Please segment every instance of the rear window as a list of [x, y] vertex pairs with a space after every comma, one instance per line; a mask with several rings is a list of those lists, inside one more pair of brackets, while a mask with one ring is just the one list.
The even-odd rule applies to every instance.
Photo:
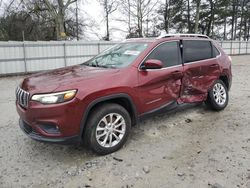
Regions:
[[218, 57], [216, 56], [220, 55], [220, 53], [217, 48], [213, 45], [212, 44], [213, 52], [213, 57]]
[[191, 62], [203, 60], [212, 58], [213, 56], [212, 51], [212, 47], [210, 41], [194, 40], [185, 40], [183, 41], [184, 51], [184, 63], [191, 63]]

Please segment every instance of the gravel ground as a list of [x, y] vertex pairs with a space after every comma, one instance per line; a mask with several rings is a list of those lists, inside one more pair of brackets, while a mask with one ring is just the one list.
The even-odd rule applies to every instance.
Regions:
[[40, 143], [32, 140], [22, 133], [18, 126], [18, 116], [15, 110], [14, 89], [23, 77], [16, 77], [0, 78], [0, 89], [1, 93], [0, 106], [1, 115], [0, 122], [0, 187], [68, 187], [72, 188], [77, 187], [160, 187], [168, 188], [183, 187], [191, 188], [202, 187], [223, 187], [227, 188], [236, 187], [250, 187], [250, 101], [250, 67], [249, 56], [234, 56], [233, 61], [233, 84], [230, 94], [229, 106], [222, 112], [213, 112], [209, 110], [202, 104], [183, 107], [174, 112], [149, 119], [132, 128], [131, 136], [124, 148], [113, 154], [105, 156], [98, 156], [80, 146], [69, 146]]

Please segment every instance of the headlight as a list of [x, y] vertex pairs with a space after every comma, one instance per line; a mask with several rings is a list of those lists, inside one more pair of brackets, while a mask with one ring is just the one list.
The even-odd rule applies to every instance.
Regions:
[[53, 104], [65, 102], [70, 100], [74, 98], [76, 94], [77, 90], [68, 90], [70, 91], [56, 92], [58, 93], [44, 94], [36, 94], [32, 96], [31, 100], [40, 102], [44, 104]]

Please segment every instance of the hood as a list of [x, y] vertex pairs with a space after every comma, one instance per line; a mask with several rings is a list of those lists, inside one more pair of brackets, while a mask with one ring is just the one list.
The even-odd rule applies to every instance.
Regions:
[[47, 93], [55, 91], [61, 87], [69, 86], [68, 87], [68, 89], [77, 89], [72, 87], [80, 82], [91, 79], [96, 79], [100, 77], [112, 75], [120, 71], [117, 69], [112, 69], [96, 67], [93, 67], [81, 65], [77, 65], [77, 66], [68, 67], [40, 73], [32, 75], [24, 79], [24, 80], [21, 86], [23, 89], [31, 93]]

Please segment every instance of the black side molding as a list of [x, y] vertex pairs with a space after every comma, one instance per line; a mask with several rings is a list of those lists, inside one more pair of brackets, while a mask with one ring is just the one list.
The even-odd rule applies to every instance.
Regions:
[[162, 114], [166, 112], [168, 112], [175, 109], [179, 106], [177, 102], [176, 101], [172, 101], [158, 108], [153, 110], [140, 115], [138, 119], [141, 121], [154, 116], [157, 115]]

